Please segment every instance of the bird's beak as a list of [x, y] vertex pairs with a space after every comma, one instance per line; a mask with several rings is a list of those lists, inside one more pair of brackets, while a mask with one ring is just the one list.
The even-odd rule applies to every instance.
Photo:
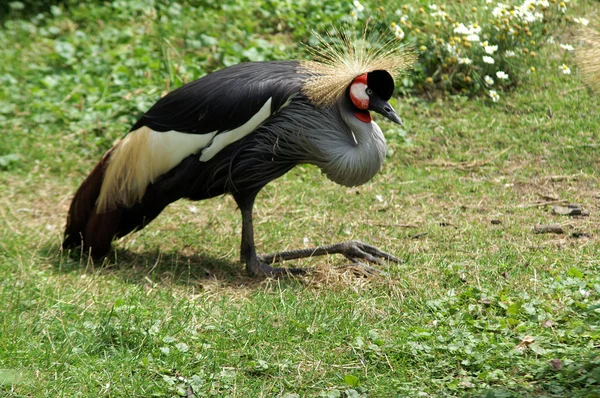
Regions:
[[369, 102], [369, 110], [372, 110], [380, 114], [396, 124], [402, 125], [403, 123], [402, 121], [393, 108], [390, 103], [374, 95]]

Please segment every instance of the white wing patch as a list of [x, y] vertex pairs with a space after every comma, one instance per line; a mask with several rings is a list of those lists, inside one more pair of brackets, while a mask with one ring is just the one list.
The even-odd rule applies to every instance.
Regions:
[[114, 209], [120, 205], [130, 207], [142, 199], [148, 185], [152, 183], [159, 177], [178, 165], [182, 160], [206, 147], [216, 135], [217, 131], [205, 134], [187, 134], [174, 131], [164, 132], [157, 132], [145, 126], [130, 133], [116, 145], [112, 153], [106, 170], [97, 204], [99, 213]]
[[[153, 183], [156, 179], [175, 167], [187, 157], [203, 150], [199, 160], [207, 162], [226, 146], [241, 139], [252, 132], [271, 115], [272, 96], [265, 103], [256, 114], [240, 127], [219, 134], [215, 131], [204, 134], [193, 134], [174, 131], [162, 132], [155, 131], [145, 126], [129, 133], [123, 140], [116, 144], [108, 163], [97, 204], [99, 213], [114, 209], [120, 205], [130, 207], [142, 199], [149, 184]], [[279, 110], [289, 104], [289, 99]]]
[[160, 173], [156, 174], [157, 177], [178, 165], [182, 160], [208, 146], [215, 136], [217, 131], [204, 134], [197, 134], [183, 133], [175, 131], [162, 132], [158, 132], [151, 130], [151, 134], [150, 141], [152, 146], [151, 151], [156, 156], [154, 160], [160, 162]]
[[[265, 103], [257, 113], [249, 120], [241, 126], [236, 128], [219, 134], [213, 139], [211, 144], [203, 150], [200, 157], [200, 161], [206, 162], [213, 158], [217, 153], [230, 144], [239, 140], [252, 132], [271, 115], [271, 110], [272, 96]], [[284, 106], [290, 103], [287, 101]]]

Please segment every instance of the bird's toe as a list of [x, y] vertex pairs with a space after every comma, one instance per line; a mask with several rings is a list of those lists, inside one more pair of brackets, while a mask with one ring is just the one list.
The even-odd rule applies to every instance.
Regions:
[[371, 263], [382, 265], [385, 264], [383, 260], [399, 263], [402, 263], [401, 259], [374, 246], [358, 241], [347, 241], [348, 247], [343, 254], [352, 261], [355, 259], [361, 259]]

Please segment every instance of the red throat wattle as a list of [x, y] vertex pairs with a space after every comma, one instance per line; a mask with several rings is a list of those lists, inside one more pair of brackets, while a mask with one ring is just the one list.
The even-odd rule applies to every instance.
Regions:
[[368, 123], [372, 122], [372, 118], [369, 111], [365, 110], [361, 110], [361, 111], [354, 112], [355, 117], [361, 121], [367, 123]]

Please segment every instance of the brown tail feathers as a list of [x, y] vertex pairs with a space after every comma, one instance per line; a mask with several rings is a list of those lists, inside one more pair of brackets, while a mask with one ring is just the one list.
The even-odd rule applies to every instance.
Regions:
[[[166, 166], [157, 171], [156, 164], [162, 157], [152, 157], [152, 145], [147, 144], [148, 140], [137, 140], [142, 134], [133, 132], [110, 149], [95, 167], [76, 192], [69, 210], [63, 244], [63, 248], [82, 247], [85, 252], [90, 251], [94, 257], [100, 257], [109, 253], [113, 239], [143, 228], [151, 221], [170, 203], [186, 195], [186, 184], [177, 184], [178, 180], [166, 179], [163, 184], [155, 185], [153, 180]], [[169, 185], [170, 189], [165, 189], [165, 185]], [[196, 158], [191, 157], [190, 161]], [[139, 130], [144, 133], [144, 129]]]
[[63, 244], [63, 248], [72, 248], [80, 246], [87, 250], [91, 249], [94, 256], [103, 256], [110, 251], [111, 243], [117, 231], [123, 209], [117, 208], [98, 214], [96, 203], [99, 196], [108, 162], [115, 147], [107, 152], [78, 189], [74, 197], [69, 210]]

